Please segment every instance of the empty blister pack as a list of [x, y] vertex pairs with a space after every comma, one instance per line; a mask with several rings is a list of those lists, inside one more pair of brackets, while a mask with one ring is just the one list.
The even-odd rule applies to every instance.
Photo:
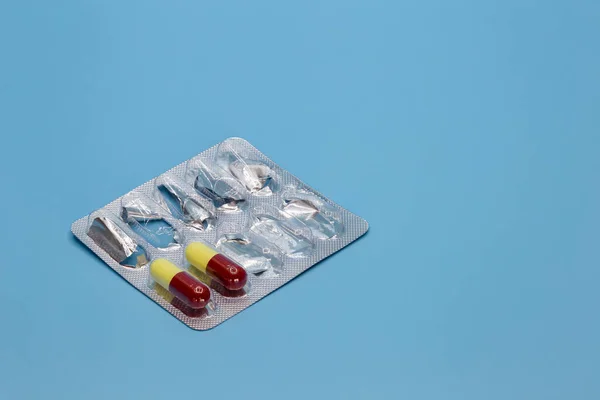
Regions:
[[280, 167], [242, 138], [230, 138], [181, 164], [73, 223], [72, 233], [127, 281], [193, 329], [203, 330], [212, 328], [251, 305], [320, 261], [344, 247], [364, 234], [368, 228], [366, 221], [329, 200]]

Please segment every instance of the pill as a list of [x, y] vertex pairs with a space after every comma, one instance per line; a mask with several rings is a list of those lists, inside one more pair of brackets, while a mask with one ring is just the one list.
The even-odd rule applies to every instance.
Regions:
[[219, 283], [227, 289], [232, 290], [238, 290], [243, 288], [247, 282], [247, 273], [243, 268], [230, 259], [208, 246], [200, 242], [193, 242], [188, 245], [185, 250], [185, 256], [189, 263]]
[[166, 289], [186, 305], [194, 309], [200, 309], [205, 307], [210, 300], [210, 290], [207, 286], [185, 271], [181, 269], [171, 262], [165, 259], [156, 259], [151, 263], [150, 270], [151, 275], [157, 284]]

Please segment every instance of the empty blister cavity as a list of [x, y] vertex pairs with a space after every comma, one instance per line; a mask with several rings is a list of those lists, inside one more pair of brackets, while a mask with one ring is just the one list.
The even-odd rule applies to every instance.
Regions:
[[248, 273], [264, 278], [278, 276], [281, 272], [283, 265], [283, 255], [277, 247], [259, 235], [257, 235], [248, 230], [248, 220], [237, 220], [224, 221], [220, 224], [217, 233], [216, 249], [220, 252], [231, 258], [243, 266]]
[[202, 161], [202, 160], [198, 159], [188, 163], [188, 170], [186, 173], [189, 181], [198, 193], [212, 201], [213, 205], [217, 210], [227, 212], [236, 212], [242, 210], [245, 206], [246, 202], [243, 194], [244, 189], [239, 182], [234, 179], [225, 176], [210, 168]]
[[283, 203], [281, 208], [284, 212], [283, 216], [290, 216], [302, 221], [305, 225], [309, 227], [315, 239], [325, 240], [337, 237], [343, 233], [344, 227], [339, 214], [332, 205], [324, 201], [315, 194], [302, 190], [297, 190], [293, 188], [289, 188], [283, 191], [282, 196]]
[[171, 176], [169, 175], [159, 178], [155, 181], [156, 189], [155, 197], [160, 204], [171, 213], [172, 216], [180, 220], [188, 226], [201, 231], [205, 231], [212, 228], [215, 223], [215, 209], [212, 203], [207, 199], [201, 197], [190, 191], [185, 183]]
[[229, 173], [243, 185], [246, 190], [252, 194], [260, 196], [269, 196], [277, 189], [277, 182], [275, 170], [265, 162], [254, 159], [250, 154], [244, 154], [243, 149], [235, 148], [228, 140], [219, 146], [216, 158], [217, 163], [221, 168]]
[[262, 206], [254, 209], [252, 214], [250, 230], [253, 233], [259, 235], [266, 240], [278, 247], [281, 252], [290, 257], [304, 257], [309, 255], [313, 252], [314, 245], [311, 231], [306, 225], [296, 218], [287, 214], [286, 213], [271, 206]]
[[148, 198], [135, 193], [131, 193], [122, 199], [121, 218], [130, 228], [133, 231], [154, 247], [158, 249], [166, 249], [176, 247], [180, 245], [181, 241], [180, 235], [170, 222], [165, 219], [165, 215], [161, 212], [161, 208]]
[[221, 236], [217, 242], [216, 249], [230, 257], [242, 265], [248, 273], [264, 278], [280, 275], [283, 266], [282, 257], [279, 250], [269, 243], [249, 233], [228, 233]]
[[116, 221], [110, 217], [99, 215], [92, 215], [87, 234], [90, 238], [114, 260], [122, 266], [132, 268], [138, 268], [147, 264], [149, 258], [144, 248], [140, 246], [122, 229], [118, 225]]

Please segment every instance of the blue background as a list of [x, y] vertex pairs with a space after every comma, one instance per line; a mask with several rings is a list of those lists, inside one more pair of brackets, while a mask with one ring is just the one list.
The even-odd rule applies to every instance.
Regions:
[[[4, 192], [0, 204], [3, 214], [0, 307], [0, 399], [117, 399], [216, 398], [304, 399], [308, 398], [507, 399], [596, 399], [600, 397], [599, 245], [600, 241], [600, 113], [599, 1], [432, 1], [144, 1], [1, 1], [0, 6], [0, 168]], [[228, 136], [243, 136], [289, 171], [370, 222], [371, 230], [363, 239], [322, 263], [272, 295], [208, 333], [192, 331], [127, 284], [75, 240], [69, 232], [71, 222]]]

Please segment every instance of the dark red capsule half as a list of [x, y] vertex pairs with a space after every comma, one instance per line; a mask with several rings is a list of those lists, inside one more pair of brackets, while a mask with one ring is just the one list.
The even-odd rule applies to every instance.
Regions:
[[210, 289], [188, 273], [183, 271], [176, 274], [170, 281], [168, 290], [185, 304], [190, 307], [196, 309], [204, 308], [210, 300]]
[[247, 284], [247, 272], [240, 266], [225, 256], [217, 252], [209, 261], [206, 267], [206, 273], [225, 287], [230, 290], [240, 290]]

